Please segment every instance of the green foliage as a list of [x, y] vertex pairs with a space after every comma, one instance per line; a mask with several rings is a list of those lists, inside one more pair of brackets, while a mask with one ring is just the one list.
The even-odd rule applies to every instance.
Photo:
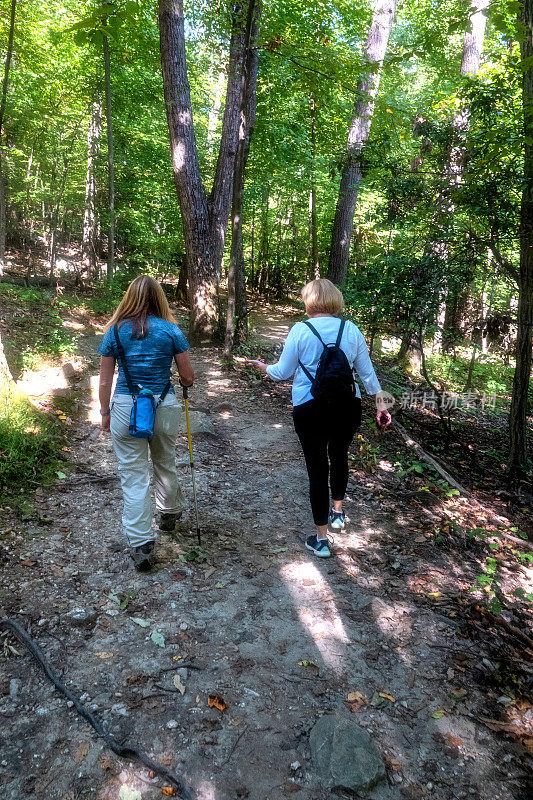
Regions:
[[16, 502], [33, 490], [37, 481], [50, 478], [53, 474], [61, 439], [60, 432], [57, 425], [44, 414], [39, 412], [32, 406], [27, 397], [6, 383], [0, 386], [0, 498], [2, 502]]

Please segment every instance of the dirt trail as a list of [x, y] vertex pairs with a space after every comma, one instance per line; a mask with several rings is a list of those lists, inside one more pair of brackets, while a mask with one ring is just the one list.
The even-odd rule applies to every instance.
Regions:
[[[381, 800], [475, 798], [482, 800], [526, 800], [517, 747], [482, 725], [484, 695], [468, 682], [468, 664], [478, 659], [473, 642], [456, 636], [456, 623], [426, 596], [443, 581], [461, 583], [463, 566], [426, 543], [414, 549], [405, 506], [387, 504], [358, 477], [350, 483], [346, 508], [350, 522], [346, 533], [333, 537], [336, 557], [320, 562], [302, 547], [312, 529], [304, 464], [292, 425], [288, 386], [276, 387], [222, 372], [215, 349], [192, 354], [198, 376], [190, 406], [208, 415], [217, 434], [194, 439], [197, 483], [204, 548], [199, 554], [187, 525], [179, 535], [160, 539], [157, 570], [148, 576], [134, 573], [120, 529], [121, 496], [110, 439], [99, 435], [90, 419], [72, 424], [69, 446], [73, 472], [52, 491], [38, 491], [40, 525], [33, 521], [1, 579], [4, 611], [25, 623], [66, 681], [109, 726], [185, 776], [199, 800], [281, 800], [320, 800], [332, 794], [321, 788], [309, 758], [308, 731], [321, 713], [348, 708], [348, 695], [359, 691], [368, 702], [352, 700], [353, 720], [367, 729], [388, 764], [389, 785], [370, 796]], [[5, 693], [0, 698], [0, 780], [4, 800], [27, 798], [150, 800], [161, 797], [161, 785], [137, 765], [117, 760], [23, 655], [3, 664]], [[258, 318], [262, 342], [281, 342], [291, 322], [279, 315]], [[178, 470], [187, 499], [191, 500], [186, 443], [182, 436], [177, 447]], [[219, 694], [229, 706], [225, 712], [207, 707], [208, 695]], [[94, 338], [86, 338], [81, 349], [92, 370]], [[180, 661], [196, 664], [199, 670], [180, 668]]]

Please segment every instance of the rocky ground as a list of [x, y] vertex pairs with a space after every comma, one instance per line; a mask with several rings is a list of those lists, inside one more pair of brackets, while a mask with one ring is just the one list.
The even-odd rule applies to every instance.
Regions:
[[[443, 502], [423, 509], [414, 499], [386, 491], [387, 463], [371, 475], [354, 468], [347, 498], [348, 530], [332, 537], [335, 557], [318, 561], [302, 545], [312, 529], [304, 463], [291, 422], [289, 386], [273, 386], [241, 371], [223, 372], [216, 349], [193, 352], [198, 379], [191, 400], [198, 432], [194, 439], [202, 546], [196, 546], [192, 512], [175, 535], [159, 537], [157, 566], [147, 576], [134, 572], [120, 529], [121, 495], [110, 438], [96, 428], [94, 334], [80, 336], [80, 355], [63, 388], [75, 398], [77, 412], [68, 421], [68, 468], [56, 486], [37, 489], [35, 514], [23, 524], [15, 521], [3, 543], [0, 616], [15, 618], [29, 630], [63, 679], [119, 738], [125, 737], [185, 777], [197, 800], [317, 800], [365, 795], [376, 800], [526, 800], [532, 788], [528, 736], [513, 736], [519, 726], [533, 737], [533, 716], [529, 703], [495, 683], [495, 657], [505, 646], [527, 670], [532, 652], [512, 638], [492, 651], [499, 634], [464, 613], [465, 593], [476, 575], [475, 550], [437, 547], [433, 531], [450, 517]], [[153, 800], [162, 796], [162, 782], [138, 764], [118, 760], [50, 684], [17, 642], [5, 636], [0, 688], [0, 783], [4, 800], [41, 799]], [[291, 320], [280, 314], [261, 317], [259, 337], [265, 344], [282, 342]], [[179, 436], [176, 461], [190, 512], [192, 499], [185, 436]], [[216, 695], [223, 709], [209, 706], [208, 697]]]

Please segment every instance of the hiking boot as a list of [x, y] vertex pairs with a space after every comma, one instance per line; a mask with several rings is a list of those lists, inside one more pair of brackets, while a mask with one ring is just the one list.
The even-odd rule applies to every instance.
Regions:
[[329, 541], [325, 539], [318, 540], [316, 534], [308, 537], [305, 544], [306, 548], [313, 552], [317, 557], [327, 557], [331, 556], [331, 552], [329, 546]]
[[338, 512], [332, 509], [330, 513], [329, 520], [329, 527], [334, 531], [340, 531], [344, 530], [346, 525], [345, 516], [344, 512]]
[[153, 540], [132, 549], [132, 556], [136, 570], [142, 572], [148, 571], [153, 565], [153, 552], [155, 543]]
[[178, 519], [180, 519], [182, 515], [182, 511], [178, 513], [160, 513], [159, 527], [160, 531], [169, 533], [174, 532]]

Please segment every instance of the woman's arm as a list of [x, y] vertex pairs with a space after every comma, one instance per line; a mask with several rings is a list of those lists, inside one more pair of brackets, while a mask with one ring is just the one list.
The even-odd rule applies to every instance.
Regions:
[[261, 360], [249, 361], [248, 363], [254, 366], [261, 372], [268, 375], [275, 380], [286, 380], [292, 377], [298, 366], [298, 358], [297, 333], [293, 333], [296, 326], [294, 326], [289, 333], [279, 360], [275, 364], [266, 366]]
[[360, 377], [368, 394], [374, 397], [376, 404], [376, 419], [378, 426], [383, 428], [388, 426], [391, 422], [391, 417], [388, 411], [388, 394], [382, 390], [371, 361], [363, 334], [357, 328], [357, 336], [358, 342], [356, 356], [354, 362], [354, 367], [358, 376]]
[[180, 382], [182, 385], [187, 387], [192, 385], [194, 380], [194, 372], [187, 352], [183, 352], [175, 355], [174, 358], [178, 370]]
[[109, 406], [115, 366], [115, 357], [101, 356], [99, 383], [99, 396], [101, 416], [101, 427], [103, 431], [109, 431], [110, 427], [110, 411]]

